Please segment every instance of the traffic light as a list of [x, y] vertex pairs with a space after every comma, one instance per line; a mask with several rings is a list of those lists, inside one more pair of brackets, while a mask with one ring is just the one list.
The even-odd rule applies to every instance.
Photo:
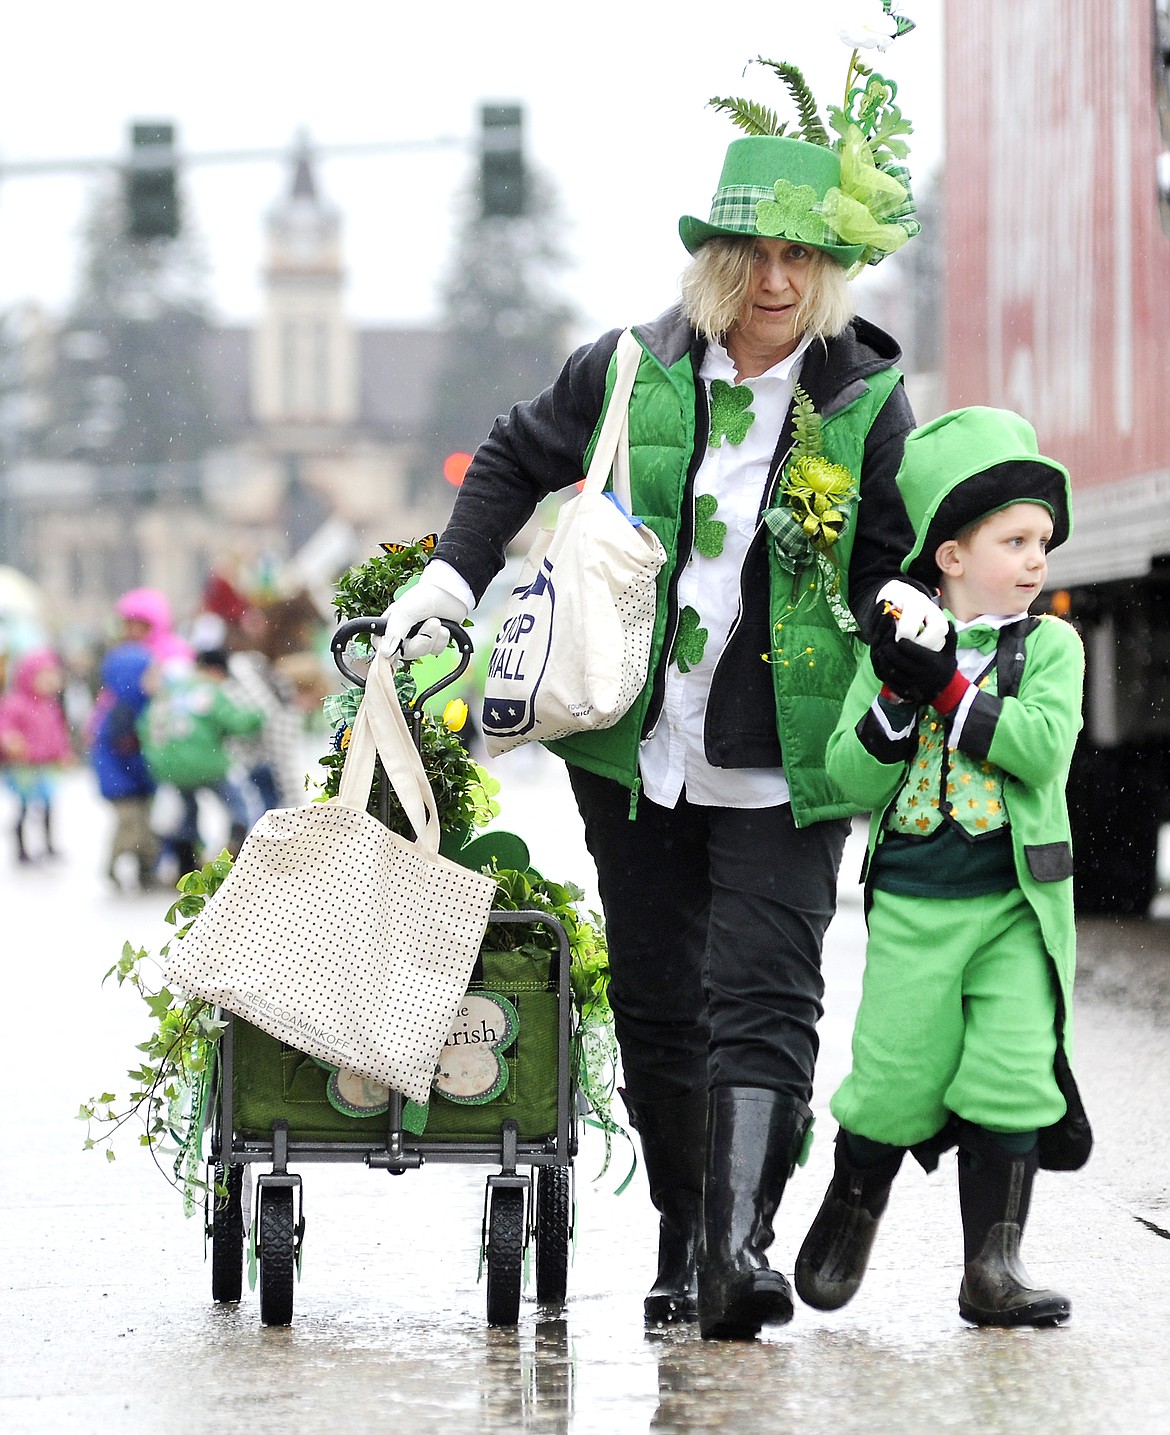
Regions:
[[174, 145], [175, 126], [168, 123], [134, 123], [131, 128], [131, 155], [125, 174], [126, 223], [129, 236], [136, 239], [173, 238], [178, 235], [180, 226], [179, 203]]
[[522, 108], [515, 105], [483, 105], [481, 113], [481, 165], [480, 169], [482, 217], [520, 217], [526, 210], [526, 176], [523, 152]]

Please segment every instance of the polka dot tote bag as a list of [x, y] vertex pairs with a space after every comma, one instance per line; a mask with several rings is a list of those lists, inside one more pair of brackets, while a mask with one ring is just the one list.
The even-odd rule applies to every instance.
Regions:
[[[183, 992], [217, 1004], [299, 1050], [387, 1085], [418, 1103], [427, 1102], [436, 1065], [483, 939], [496, 887], [493, 877], [466, 869], [438, 854], [439, 828], [433, 796], [394, 689], [392, 663], [381, 658], [373, 662], [353, 730], [337, 797], [325, 802], [265, 813], [250, 832], [230, 873], [183, 939], [172, 944], [165, 976]], [[417, 834], [414, 842], [394, 833], [366, 811], [377, 754]]]

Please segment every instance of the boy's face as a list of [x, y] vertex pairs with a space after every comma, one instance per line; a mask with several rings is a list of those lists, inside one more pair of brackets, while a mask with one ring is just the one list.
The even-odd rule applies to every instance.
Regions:
[[1048, 509], [1038, 504], [1024, 502], [1013, 504], [987, 518], [964, 538], [949, 540], [936, 550], [944, 603], [961, 623], [985, 614], [1000, 616], [1024, 614], [1039, 595], [1047, 578], [1047, 548], [1054, 526]]

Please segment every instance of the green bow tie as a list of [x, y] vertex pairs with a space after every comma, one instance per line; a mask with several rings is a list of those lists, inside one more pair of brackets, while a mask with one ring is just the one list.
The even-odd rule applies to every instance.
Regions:
[[959, 648], [975, 648], [987, 654], [996, 651], [1001, 629], [987, 624], [978, 624], [957, 633], [957, 644]]

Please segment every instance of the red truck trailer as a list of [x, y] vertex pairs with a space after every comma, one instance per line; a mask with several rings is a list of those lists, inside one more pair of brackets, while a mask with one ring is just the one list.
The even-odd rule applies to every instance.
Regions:
[[1049, 603], [1082, 631], [1087, 653], [1085, 723], [1069, 786], [1077, 864], [1075, 887], [1079, 911], [1146, 913], [1156, 890], [1158, 833], [1170, 815], [1170, 312], [1170, 0], [947, 0], [945, 11], [946, 82], [944, 384], [946, 408], [983, 403], [1016, 409], [1035, 425], [1042, 451], [1064, 462], [1073, 477], [1074, 535], [1050, 560]]

